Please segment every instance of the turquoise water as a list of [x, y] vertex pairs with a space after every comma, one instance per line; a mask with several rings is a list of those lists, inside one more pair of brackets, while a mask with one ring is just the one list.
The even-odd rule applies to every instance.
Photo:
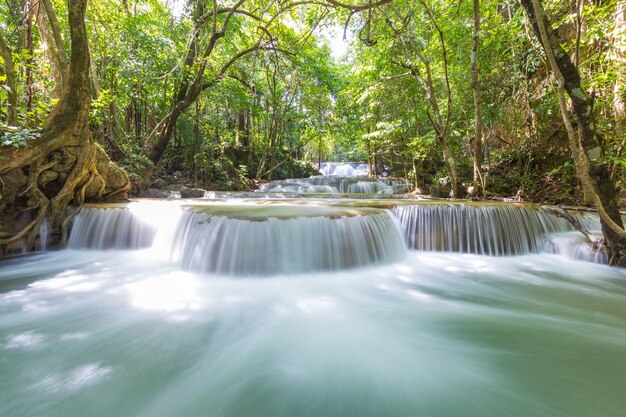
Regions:
[[147, 251], [62, 250], [0, 262], [0, 416], [139, 416], [143, 417], [240, 416], [271, 417], [315, 416], [536, 417], [618, 417], [626, 415], [626, 271], [545, 254], [506, 257], [410, 252], [402, 262], [338, 272], [241, 278], [183, 271], [176, 264], [149, 256]]

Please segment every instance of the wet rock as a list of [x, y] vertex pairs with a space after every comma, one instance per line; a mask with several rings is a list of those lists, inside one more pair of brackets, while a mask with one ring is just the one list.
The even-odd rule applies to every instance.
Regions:
[[167, 190], [176, 192], [180, 192], [183, 187], [183, 185], [179, 184], [171, 184], [166, 187]]
[[167, 187], [168, 186], [168, 182], [165, 180], [161, 178], [157, 178], [152, 184], [152, 188], [161, 189], [163, 189]]
[[168, 198], [171, 194], [166, 190], [159, 189], [155, 188], [148, 188], [145, 193], [145, 197], [150, 198]]
[[168, 184], [175, 184], [179, 182], [179, 179], [174, 175], [167, 175], [160, 177]]
[[12, 205], [19, 196], [22, 191], [22, 188], [28, 183], [28, 178], [21, 169], [14, 169], [1, 176], [0, 177], [0, 196], [5, 204]]
[[198, 188], [194, 188], [182, 187], [180, 191], [181, 197], [184, 198], [200, 198], [204, 197], [206, 191], [202, 189]]

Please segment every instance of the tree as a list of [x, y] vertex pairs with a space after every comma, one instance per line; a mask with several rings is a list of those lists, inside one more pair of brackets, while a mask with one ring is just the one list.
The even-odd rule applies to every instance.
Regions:
[[[401, 46], [404, 61], [395, 61], [396, 64], [409, 70], [409, 74], [416, 79], [424, 94], [430, 107], [427, 111], [428, 120], [435, 132], [443, 153], [444, 163], [450, 178], [451, 196], [457, 198], [463, 197], [466, 193], [462, 186], [458, 164], [458, 158], [451, 146], [448, 133], [452, 119], [452, 91], [449, 73], [449, 62], [448, 51], [443, 30], [430, 6], [425, 1], [420, 0], [419, 5], [425, 14], [425, 21], [416, 21], [409, 15], [400, 18], [400, 25], [387, 16], [387, 23], [393, 30]], [[430, 58], [425, 55], [422, 46], [432, 41], [440, 46], [443, 88], [437, 89], [435, 84], [436, 80], [434, 75]], [[418, 27], [425, 23], [430, 26], [427, 33], [423, 35], [423, 39], [417, 39]], [[444, 102], [444, 111], [441, 107], [440, 101]], [[443, 94], [443, 101], [439, 98]]]
[[473, 8], [473, 28], [472, 39], [471, 62], [471, 74], [475, 113], [475, 123], [473, 143], [473, 177], [474, 195], [480, 195], [485, 185], [482, 176], [483, 153], [482, 146], [482, 109], [481, 92], [479, 82], [478, 56], [480, 41], [480, 24], [481, 20], [480, 9], [480, 0], [472, 0]]
[[[592, 199], [599, 213], [603, 232], [610, 255], [611, 264], [626, 265], [626, 234], [617, 204], [613, 179], [607, 163], [603, 141], [596, 129], [593, 117], [593, 102], [582, 88], [580, 75], [569, 55], [562, 47], [547, 18], [540, 0], [520, 0], [531, 23], [535, 35], [540, 42], [548, 60], [551, 69], [557, 81], [557, 91], [561, 113], [569, 140], [570, 148], [578, 176], [585, 190]], [[570, 112], [578, 126], [575, 130], [570, 118]], [[569, 98], [569, 108], [565, 98], [565, 92]]]
[[7, 96], [7, 120], [8, 124], [14, 126], [17, 122], [17, 87], [12, 52], [7, 43], [2, 33], [2, 29], [0, 27], [0, 58], [2, 58], [2, 63], [4, 64], [5, 72], [4, 79], [5, 77]]
[[[0, 244], [6, 245], [26, 236], [28, 248], [33, 246], [42, 223], [48, 220], [54, 239], [65, 240], [68, 221], [67, 208], [72, 199], [77, 207], [75, 214], [87, 197], [94, 198], [124, 196], [131, 187], [126, 174], [111, 163], [102, 149], [93, 142], [88, 125], [91, 96], [89, 77], [89, 49], [85, 19], [87, 0], [68, 0], [68, 8], [71, 48], [67, 81], [63, 86], [60, 99], [46, 120], [40, 137], [30, 141], [23, 147], [0, 147], [1, 166], [0, 175], [9, 174], [12, 170], [15, 175], [23, 175], [27, 172], [27, 183], [17, 185], [19, 193], [29, 195], [28, 206], [38, 212], [29, 223], [11, 236], [0, 239]], [[45, 187], [52, 182], [58, 182], [55, 187]]]
[[612, 41], [616, 63], [617, 77], [613, 91], [613, 107], [615, 118], [615, 129], [616, 137], [622, 137], [622, 147], [626, 147], [626, 0], [617, 0], [614, 13], [615, 17], [615, 26], [613, 32]]

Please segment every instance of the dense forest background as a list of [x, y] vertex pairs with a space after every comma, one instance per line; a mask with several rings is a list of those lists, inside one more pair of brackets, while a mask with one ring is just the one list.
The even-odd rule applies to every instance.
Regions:
[[[487, 195], [564, 204], [580, 204], [606, 197], [596, 185], [598, 177], [621, 193], [626, 177], [626, 0], [529, 1], [501, 0], [286, 1], [244, 0], [226, 2], [199, 0], [3, 0], [0, 5], [0, 175], [2, 190], [1, 211], [39, 209], [39, 222], [46, 215], [48, 198], [58, 214], [72, 201], [150, 194], [172, 182], [215, 190], [253, 189], [260, 181], [312, 175], [321, 161], [367, 161], [372, 176], [384, 171], [406, 180], [417, 192], [442, 196]], [[81, 171], [70, 167], [73, 161], [82, 161], [79, 151], [62, 146], [16, 162], [20, 151], [43, 147], [61, 133], [76, 137], [89, 135], [93, 148]], [[330, 47], [343, 37], [350, 48], [340, 57]], [[589, 157], [577, 166], [576, 139]], [[591, 161], [590, 176], [576, 176]], [[84, 108], [86, 132], [77, 116]], [[586, 177], [596, 180], [583, 191]], [[586, 143], [586, 131], [595, 142]]]

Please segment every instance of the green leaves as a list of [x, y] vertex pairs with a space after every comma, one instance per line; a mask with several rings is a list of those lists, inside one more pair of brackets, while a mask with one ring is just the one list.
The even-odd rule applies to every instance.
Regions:
[[[8, 147], [19, 148], [26, 147], [29, 141], [35, 140], [41, 137], [42, 128], [37, 128], [35, 129], [23, 129], [16, 132], [9, 132], [5, 131], [0, 137], [0, 145], [4, 147]], [[0, 131], [3, 131], [2, 127], [0, 127]]]

